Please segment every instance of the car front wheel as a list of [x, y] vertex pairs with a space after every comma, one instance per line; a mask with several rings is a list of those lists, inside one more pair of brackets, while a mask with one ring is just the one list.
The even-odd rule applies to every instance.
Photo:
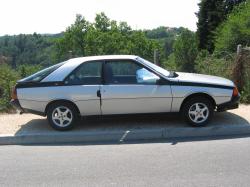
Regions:
[[77, 111], [76, 111], [74, 106], [68, 103], [59, 102], [59, 103], [52, 104], [48, 109], [47, 116], [49, 123], [51, 126], [53, 128], [57, 130], [68, 130], [73, 128], [77, 118]]
[[192, 98], [185, 103], [183, 108], [182, 113], [184, 117], [188, 123], [194, 126], [199, 127], [206, 125], [211, 119], [213, 115], [214, 109], [214, 108], [211, 102], [206, 98], [200, 97], [196, 97], [198, 98]]

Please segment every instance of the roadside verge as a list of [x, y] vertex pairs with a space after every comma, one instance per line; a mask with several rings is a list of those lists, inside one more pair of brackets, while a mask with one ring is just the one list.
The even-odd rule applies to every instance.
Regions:
[[228, 125], [230, 126], [225, 125], [223, 126], [212, 126], [200, 128], [184, 127], [169, 127], [165, 128], [143, 129], [119, 130], [100, 131], [82, 132], [73, 131], [63, 132], [58, 132], [54, 131], [49, 133], [34, 133], [15, 135], [8, 134], [4, 134], [0, 135], [0, 145], [10, 145], [17, 144], [15, 145], [29, 144], [46, 144], [69, 143], [103, 143], [107, 142], [118, 143], [123, 143], [131, 141], [150, 140], [160, 140], [176, 138], [185, 138], [204, 137], [208, 137], [240, 135], [245, 135], [250, 134], [250, 126]]
[[250, 136], [250, 114], [249, 116], [250, 105], [241, 105], [238, 109], [227, 112], [219, 113], [215, 113], [214, 118], [208, 126], [198, 128], [190, 127], [179, 118], [179, 116], [153, 115], [136, 116], [130, 117], [126, 116], [122, 117], [100, 118], [86, 119], [82, 120], [72, 131], [60, 132], [53, 130], [49, 125], [46, 118], [29, 114], [20, 115], [16, 114], [11, 115], [7, 114], [0, 115], [0, 145], [12, 145], [17, 144], [21, 145], [26, 144], [48, 144], [67, 143], [71, 144], [76, 143], [90, 144], [93, 143], [97, 144], [108, 143], [121, 143], [133, 141], [137, 142], [145, 140], [149, 142], [178, 138], [195, 138], [212, 137], [216, 138], [222, 136], [227, 136], [231, 137], [236, 136]]

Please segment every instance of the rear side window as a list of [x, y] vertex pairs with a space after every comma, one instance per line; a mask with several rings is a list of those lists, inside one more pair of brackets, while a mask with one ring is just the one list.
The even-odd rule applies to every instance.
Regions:
[[61, 63], [57, 64], [42, 70], [36, 73], [25, 78], [19, 81], [22, 82], [39, 82], [50, 74], [64, 64], [65, 63]]
[[65, 84], [70, 85], [97, 85], [102, 83], [101, 73], [102, 71], [102, 62], [100, 61], [94, 61], [92, 62], [86, 62], [81, 65], [66, 78], [65, 83]]

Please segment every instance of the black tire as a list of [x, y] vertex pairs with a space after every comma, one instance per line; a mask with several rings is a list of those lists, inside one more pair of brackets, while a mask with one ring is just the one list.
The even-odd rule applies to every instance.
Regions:
[[[181, 111], [184, 118], [190, 125], [197, 127], [202, 127], [204, 126], [212, 119], [214, 111], [214, 107], [211, 101], [208, 99], [204, 97], [195, 97], [191, 98], [183, 104], [182, 111]], [[198, 111], [197, 108], [197, 104], [198, 106]]]
[[[47, 114], [47, 118], [49, 123], [51, 127], [55, 129], [55, 130], [64, 131], [72, 129], [75, 125], [79, 117], [78, 111], [77, 110], [73, 104], [66, 102], [57, 102], [52, 104], [48, 107]], [[61, 118], [61, 120], [59, 119], [55, 119], [55, 115], [57, 114], [58, 116], [58, 113], [56, 109], [59, 109], [62, 113], [59, 118]], [[67, 108], [70, 111], [64, 114], [63, 114], [64, 111], [65, 113]], [[61, 123], [64, 119], [66, 121], [63, 123]], [[66, 118], [70, 119], [72, 120], [67, 120]], [[61, 125], [59, 125], [60, 122]], [[54, 120], [53, 118], [54, 115]]]

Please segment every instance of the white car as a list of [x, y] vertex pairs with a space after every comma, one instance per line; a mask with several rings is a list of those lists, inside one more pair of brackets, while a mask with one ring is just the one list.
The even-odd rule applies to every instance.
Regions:
[[75, 58], [55, 65], [38, 72], [17, 82], [12, 94], [12, 99], [11, 103], [22, 112], [27, 112], [47, 116], [49, 122], [52, 127], [58, 130], [67, 130], [72, 128], [80, 116], [101, 115], [128, 114], [153, 113], [157, 113], [180, 112], [189, 123], [195, 126], [204, 126], [210, 120], [213, 115], [214, 111], [222, 111], [237, 108], [240, 96], [236, 87], [232, 81], [220, 77], [190, 73], [170, 72], [152, 63], [137, 56], [127, 55], [114, 55], [110, 56], [98, 56]]

